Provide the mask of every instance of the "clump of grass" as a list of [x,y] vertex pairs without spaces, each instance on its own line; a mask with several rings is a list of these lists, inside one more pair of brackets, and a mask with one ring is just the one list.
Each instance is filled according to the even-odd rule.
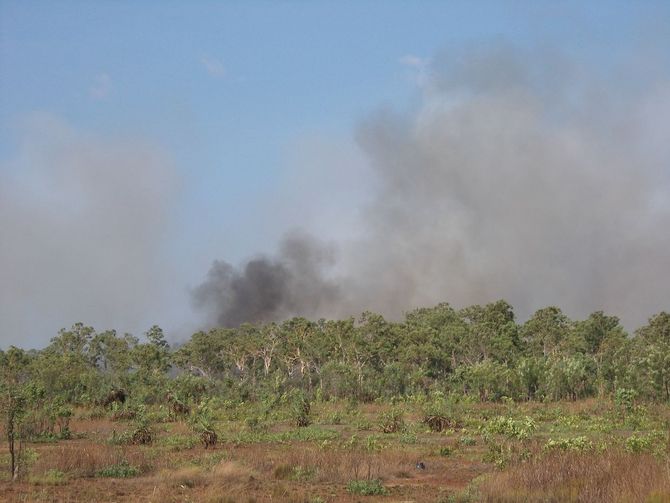
[[373,479],[371,480],[351,480],[347,485],[347,491],[350,493],[364,496],[381,495],[386,495],[388,491],[382,484],[379,479]]
[[579,451],[583,451],[593,449],[593,444],[586,436],[577,436],[577,437],[555,440],[549,439],[545,445],[545,449],[548,450]]
[[443,457],[448,457],[452,455],[454,451],[453,447],[448,446],[444,446],[439,449],[439,455]]
[[158,444],[165,447],[169,450],[174,452],[178,452],[184,450],[192,449],[196,445],[196,441],[193,436],[177,435],[171,435],[159,439]]
[[34,475],[29,478],[29,482],[35,485],[63,485],[67,483],[68,479],[66,475],[61,471],[55,469],[51,469],[41,475]]
[[122,460],[121,462],[107,467],[100,470],[95,474],[99,477],[122,478],[127,478],[136,476],[140,474],[140,469],[137,467],[129,464],[126,460]]

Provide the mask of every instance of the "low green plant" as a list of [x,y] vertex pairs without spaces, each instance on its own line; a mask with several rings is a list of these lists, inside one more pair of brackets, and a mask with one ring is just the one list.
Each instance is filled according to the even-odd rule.
[[405,431],[406,427],[402,410],[394,408],[389,411],[382,413],[379,421],[382,432],[387,433],[395,433]]
[[594,449],[593,442],[583,435],[575,437],[555,440],[550,438],[544,446],[545,451],[546,450],[582,451]]
[[159,439],[158,444],[159,445],[166,448],[171,451],[177,452],[179,451],[191,449],[195,446],[197,442],[195,438],[191,436],[179,435],[170,435]]
[[99,477],[120,478],[127,478],[136,476],[140,474],[139,468],[129,464],[125,459],[119,463],[109,466],[99,471],[95,474]]
[[388,491],[382,484],[379,479],[373,479],[371,480],[351,480],[347,486],[347,490],[349,493],[363,496],[382,495],[386,495]]
[[66,484],[68,480],[65,474],[60,471],[55,469],[51,469],[41,475],[34,475],[29,477],[29,483],[36,485],[62,485]]
[[663,439],[663,435],[659,432],[652,432],[645,435],[640,435],[634,434],[627,438],[624,444],[627,451],[634,453],[652,452],[653,453],[661,453],[665,446]]
[[506,436],[510,438],[521,440],[528,438],[533,431],[538,427],[532,417],[527,416],[523,419],[517,420],[510,417],[498,416],[491,419],[483,426],[482,430],[484,434],[498,434]]

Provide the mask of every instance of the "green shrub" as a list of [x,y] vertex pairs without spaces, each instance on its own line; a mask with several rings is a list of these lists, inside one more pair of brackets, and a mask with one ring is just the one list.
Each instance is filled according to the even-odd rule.
[[622,388],[618,388],[615,393],[614,400],[615,405],[621,410],[628,412],[632,411],[635,404],[635,400],[637,397],[637,393],[634,389]]
[[387,412],[382,413],[380,416],[380,426],[381,430],[385,433],[394,433],[401,432],[405,430],[405,425],[403,412],[399,409],[395,408]]
[[192,436],[178,435],[172,435],[164,437],[159,439],[159,445],[165,447],[169,450],[174,452],[191,449],[196,445],[196,440]]
[[59,470],[51,469],[46,472],[40,476],[33,476],[29,477],[29,482],[36,485],[63,485],[67,483],[67,478],[65,474]]
[[550,450],[555,449],[567,451],[584,451],[593,449],[593,444],[586,436],[580,436],[576,437],[556,440],[549,439],[545,445],[544,450]]
[[291,402],[292,416],[297,427],[305,427],[311,425],[310,411],[311,413],[311,405],[305,394],[301,390],[296,390],[292,393]]
[[514,438],[520,440],[528,438],[530,435],[537,427],[536,423],[531,417],[527,416],[522,420],[516,420],[510,417],[501,416],[497,416],[488,421],[483,428],[483,432],[486,434],[499,434],[504,435],[510,438]]
[[140,474],[139,468],[131,465],[125,460],[124,460],[119,463],[114,465],[111,465],[97,472],[96,474],[98,477],[121,478],[127,478],[136,476]]
[[387,495],[387,490],[377,478],[372,480],[351,480],[347,486],[347,491],[352,494],[356,494],[364,496],[377,495]]
[[452,447],[448,446],[443,446],[445,447],[441,447],[439,451],[439,455],[445,457],[451,456],[453,454],[454,450]]

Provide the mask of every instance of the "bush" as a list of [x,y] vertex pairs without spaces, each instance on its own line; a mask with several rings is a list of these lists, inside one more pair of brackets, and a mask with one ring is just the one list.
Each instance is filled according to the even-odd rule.
[[372,480],[353,480],[348,483],[347,487],[347,491],[352,494],[356,494],[364,496],[377,495],[387,495],[387,490],[377,478]]
[[311,408],[310,402],[302,391],[297,390],[292,393],[291,401],[292,413],[296,426],[301,427],[305,427],[311,425],[311,420],[310,416]]
[[119,463],[114,465],[111,465],[97,472],[96,475],[99,477],[122,478],[134,477],[140,474],[139,468],[131,465],[125,460],[124,460]]
[[620,409],[627,412],[631,412],[635,404],[635,400],[637,396],[637,392],[633,389],[623,388],[618,388],[615,393],[614,400],[615,405]]
[[533,431],[537,428],[535,421],[530,417],[526,416],[523,420],[516,420],[510,417],[498,416],[488,421],[483,430],[485,434],[500,434],[512,438],[522,440],[528,438]]
[[451,456],[453,454],[454,450],[452,447],[448,446],[443,446],[445,447],[441,447],[439,451],[439,455],[445,457]]
[[400,432],[405,430],[405,425],[403,412],[398,409],[393,409],[380,415],[380,424],[381,430],[385,433],[393,433]]
[[46,472],[40,476],[32,476],[29,478],[29,482],[36,485],[63,485],[67,483],[67,479],[66,475],[62,472],[55,469],[51,469]]
[[567,451],[583,451],[593,449],[593,444],[585,435],[571,438],[555,440],[551,439],[546,443],[544,449],[549,450],[555,449]]

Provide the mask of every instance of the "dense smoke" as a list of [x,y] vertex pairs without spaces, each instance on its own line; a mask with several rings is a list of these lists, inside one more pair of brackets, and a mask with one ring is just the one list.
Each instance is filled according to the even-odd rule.
[[199,307],[209,310],[215,322],[223,326],[236,326],[245,322],[265,322],[286,317],[298,313],[307,316],[314,316],[325,306],[334,305],[338,300],[338,288],[323,277],[323,269],[332,262],[332,251],[305,235],[290,234],[282,241],[278,258],[259,257],[249,261],[240,271],[223,261],[216,261],[209,272],[206,281],[193,292],[194,303]]
[[560,58],[545,54],[536,59],[507,48],[473,50],[459,56],[441,55],[432,65],[421,90],[420,103],[410,112],[378,111],[360,125],[356,137],[372,171],[375,194],[351,234],[359,237],[339,245],[335,280],[325,280],[324,263],[309,252],[300,258],[283,248],[276,259],[252,260],[239,271],[224,263],[216,263],[206,281],[194,294],[198,304],[215,309],[217,322],[230,326],[243,321],[264,321],[293,315],[349,315],[370,308],[395,318],[410,308],[446,301],[459,306],[506,298],[523,318],[539,307],[556,304],[575,317],[600,308],[621,316],[628,326],[639,325],[651,314],[665,308],[670,297],[670,179],[667,168],[670,157],[667,140],[670,129],[670,83],[659,78],[650,83],[635,74],[635,86],[626,86],[626,71],[607,83]]

